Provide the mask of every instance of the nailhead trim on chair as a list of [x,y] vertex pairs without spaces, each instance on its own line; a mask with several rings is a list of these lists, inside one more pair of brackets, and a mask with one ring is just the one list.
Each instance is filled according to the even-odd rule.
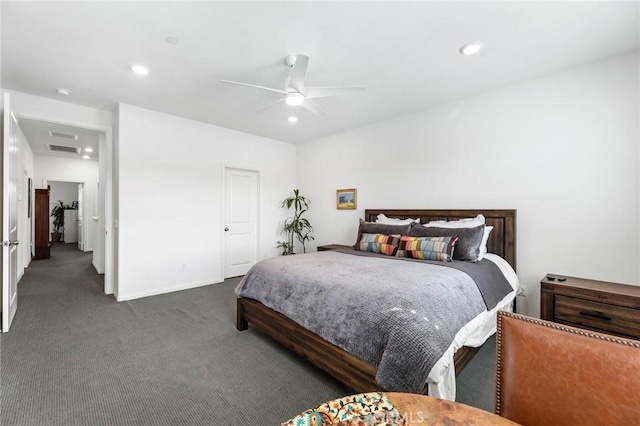
[[502,323],[499,318],[506,316],[534,324],[587,337],[593,338],[640,349],[640,341],[636,341],[602,334],[559,324],[514,313],[505,311],[498,311],[498,317],[496,335],[496,400],[495,413],[500,415],[501,409],[501,363],[502,333]]

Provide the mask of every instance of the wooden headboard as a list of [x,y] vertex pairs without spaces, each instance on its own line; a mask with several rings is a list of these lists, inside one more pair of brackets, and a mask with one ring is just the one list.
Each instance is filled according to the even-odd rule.
[[457,220],[463,218],[470,218],[481,214],[485,216],[487,226],[493,226],[494,228],[489,237],[487,245],[488,252],[497,254],[502,257],[516,270],[516,210],[423,210],[401,209],[365,209],[365,220],[369,222],[375,222],[379,214],[383,214],[388,217],[404,219],[409,218],[419,218],[422,224],[435,220]]

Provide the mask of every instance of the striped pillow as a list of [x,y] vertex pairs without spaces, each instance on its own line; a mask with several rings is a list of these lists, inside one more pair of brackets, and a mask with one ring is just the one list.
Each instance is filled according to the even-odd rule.
[[424,260],[451,261],[456,242],[459,237],[418,237],[402,236],[400,239],[399,248],[397,252],[397,256]]
[[375,253],[379,253],[391,256],[395,256],[398,249],[399,242],[400,240],[398,236],[394,236],[382,234],[371,234],[363,233],[358,246],[360,251],[366,251]]

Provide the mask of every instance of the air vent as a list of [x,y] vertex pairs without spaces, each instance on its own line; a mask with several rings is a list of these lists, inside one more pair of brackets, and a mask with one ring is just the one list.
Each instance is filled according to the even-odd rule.
[[50,136],[53,137],[63,139],[73,140],[77,140],[78,139],[78,135],[69,134],[65,133],[50,131]]
[[48,144],[48,147],[50,151],[60,152],[71,153],[79,154],[81,150],[80,148],[65,146],[60,145]]

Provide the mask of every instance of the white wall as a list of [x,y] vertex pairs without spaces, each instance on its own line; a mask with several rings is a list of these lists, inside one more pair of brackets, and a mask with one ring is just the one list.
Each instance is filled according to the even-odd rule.
[[18,239],[21,243],[18,247],[19,254],[18,281],[22,277],[25,268],[29,266],[33,252],[35,241],[33,214],[29,218],[29,197],[31,194],[31,208],[33,213],[34,204],[35,200],[34,195],[34,185],[29,195],[28,178],[34,179],[34,154],[21,128],[19,128],[18,135],[19,147],[20,165],[18,195]]
[[12,107],[17,116],[22,117],[55,122],[89,128],[101,127],[110,128],[112,125],[112,112],[84,106],[62,101],[13,91],[7,91],[11,93]]
[[[223,229],[221,209],[222,191],[222,170],[224,165],[261,171],[262,197],[261,213],[262,235],[261,253],[264,258],[278,254],[276,247],[283,215],[280,205],[295,186],[296,149],[293,145],[123,104],[118,107],[117,154],[119,207],[118,212],[118,300],[125,300],[223,281],[221,244]],[[182,270],[182,263],[187,261],[186,269]]]
[[[298,187],[312,202],[309,218],[315,229],[315,244],[354,243],[358,219],[366,208],[517,208],[517,255],[518,275],[527,289],[527,298],[519,302],[522,311],[531,315],[539,314],[539,281],[547,272],[636,284],[640,283],[639,74],[637,52],[525,82],[520,84],[306,143],[298,146]],[[358,189],[358,211],[337,211],[335,207],[335,189],[353,187]]]
[[49,181],[50,189],[51,189],[50,196],[50,202],[51,206],[56,205],[58,200],[62,201],[65,205],[66,204],[72,205],[73,201],[78,201],[78,189],[76,183]]
[[[99,179],[99,169],[97,161],[44,155],[35,155],[35,188],[46,188],[46,183],[50,181],[61,182],[71,182],[76,183],[75,187],[76,195],[72,200],[77,200],[77,183],[85,183],[84,222],[85,225],[83,231],[85,244],[84,251],[92,251],[96,244],[97,232],[97,223],[89,219],[98,214],[95,210],[96,200],[96,184]],[[52,188],[50,200],[52,204],[57,203],[58,199]]]

